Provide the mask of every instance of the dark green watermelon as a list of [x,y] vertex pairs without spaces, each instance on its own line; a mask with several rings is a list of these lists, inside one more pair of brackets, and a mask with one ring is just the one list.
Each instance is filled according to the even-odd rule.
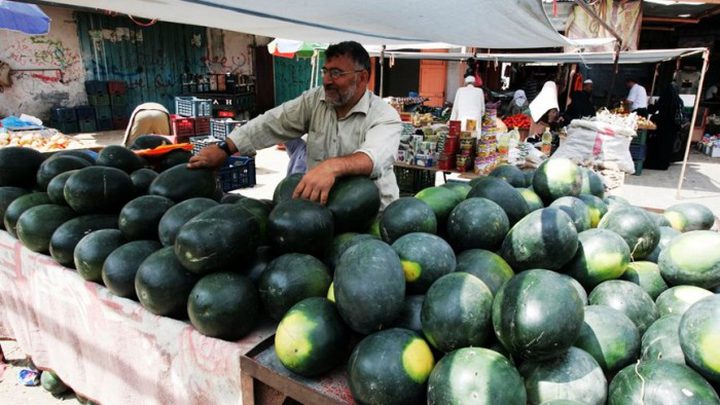
[[462,252],[457,257],[457,262],[456,271],[468,273],[478,278],[485,283],[493,294],[494,296],[502,286],[514,276],[513,270],[502,257],[490,251],[479,249],[471,249]]
[[40,383],[43,388],[47,391],[53,395],[59,395],[65,393],[69,389],[67,385],[51,370],[44,370],[41,374],[40,379]]
[[516,165],[503,164],[498,166],[494,169],[487,175],[491,176],[496,177],[504,180],[514,187],[524,187],[527,185],[525,175]]
[[127,242],[120,231],[116,229],[99,229],[88,234],[81,239],[76,246],[73,254],[76,271],[86,280],[102,283],[102,268],[106,259],[113,251]]
[[380,194],[374,182],[366,176],[350,176],[337,179],[334,184],[329,193],[326,206],[332,212],[335,226],[335,232],[339,233],[348,232],[363,232],[377,215],[380,207]]
[[49,198],[52,203],[60,205],[68,205],[64,195],[64,188],[65,184],[69,178],[73,175],[79,171],[77,170],[70,170],[57,175],[50,181],[47,187],[47,193]]
[[345,360],[348,335],[347,327],[343,323],[334,305],[326,299],[321,297],[311,297],[303,300],[291,307],[279,324],[275,336],[275,351],[281,363],[287,368],[295,373],[305,376],[313,376],[322,374],[332,369]]
[[427,403],[431,405],[460,404],[486,404],[525,405],[527,400],[523,379],[513,365],[502,355],[492,350],[481,348],[463,348],[447,354],[438,363],[433,370],[428,380]]
[[720,383],[720,352],[718,348],[720,333],[720,295],[714,294],[700,300],[691,306],[682,317],[679,328],[680,344],[686,359],[687,364],[704,376],[708,381],[714,384]]
[[585,168],[581,168],[582,185],[581,186],[581,194],[593,195],[602,199],[604,196],[604,184],[601,176],[592,170]]
[[678,315],[682,316],[692,305],[704,298],[713,295],[711,291],[698,287],[689,285],[682,285],[669,288],[660,294],[655,301],[658,311],[660,317],[672,315]]
[[508,233],[503,242],[499,253],[515,271],[521,271],[526,269],[539,268],[553,270],[559,270],[574,257],[578,246],[578,236],[577,231],[570,217],[564,212],[556,208],[547,208],[534,211],[518,222]]
[[425,402],[427,381],[434,365],[434,358],[430,349],[425,341],[417,333],[403,329],[395,328],[372,334],[361,341],[354,349],[348,362],[348,385],[354,398],[358,403],[375,404],[412,404]]
[[619,278],[623,275],[630,261],[630,251],[624,239],[617,234],[606,229],[592,229],[578,233],[578,249],[572,260],[564,266],[563,271],[580,282],[586,289],[590,290],[603,281]]
[[142,306],[154,314],[182,319],[187,318],[187,305],[189,296],[199,277],[195,274],[187,271],[177,259],[172,247],[167,246],[153,253],[144,260],[138,269],[135,280],[135,291]]
[[297,186],[300,182],[304,174],[305,173],[296,173],[286,177],[278,183],[274,191],[272,200],[275,206],[284,201],[292,199],[293,194]]
[[681,232],[686,232],[696,230],[707,230],[711,229],[715,221],[715,217],[712,211],[702,204],[688,202],[676,204],[668,208],[664,211],[663,215],[670,223],[673,228]]
[[648,293],[650,297],[654,300],[664,291],[668,289],[667,285],[660,273],[659,267],[654,263],[647,261],[637,261],[629,263],[624,273],[621,278],[639,285],[644,290]]
[[609,386],[608,393],[608,405],[639,404],[720,404],[720,398],[711,385],[696,372],[684,365],[662,360],[654,361],[645,361],[630,365],[619,372],[613,379]]
[[289,253],[279,256],[270,262],[258,281],[258,289],[260,298],[266,311],[271,318],[279,321],[292,306],[308,297],[325,297],[331,282],[330,276],[326,267],[318,258],[305,254]]
[[350,328],[360,333],[367,334],[392,324],[399,316],[403,305],[406,287],[401,263],[399,258],[390,245],[378,240],[368,240],[359,243],[347,249],[340,259],[335,269],[334,280],[334,291],[336,302],[340,315]]
[[649,255],[656,247],[660,239],[660,232],[659,228],[648,214],[647,212],[639,208],[631,206],[622,206],[615,209],[610,210],[602,219],[598,225],[598,228],[608,229],[620,235],[626,242],[630,249],[632,260],[641,260]]
[[82,214],[99,213],[116,213],[129,201],[135,197],[134,187],[129,175],[121,170],[113,167],[91,166],[80,170],[68,178],[64,187],[64,197],[69,206],[77,212]]
[[46,191],[49,183],[55,176],[68,171],[81,169],[92,165],[88,161],[78,157],[70,156],[61,156],[57,157],[52,157],[44,161],[40,166],[37,173],[37,188],[41,191]]
[[646,361],[657,360],[665,360],[685,365],[685,358],[680,343],[679,326],[680,328],[681,315],[670,315],[661,317],[650,326],[642,337],[641,344],[641,348],[642,360]]
[[391,245],[400,258],[406,280],[407,290],[412,293],[418,294],[425,293],[437,279],[454,271],[456,266],[456,258],[451,246],[441,238],[432,234],[417,232],[403,235]]
[[174,205],[173,201],[165,197],[154,195],[144,195],[136,198],[130,201],[121,209],[118,219],[118,227],[127,240],[158,240],[158,225],[165,212]]
[[90,233],[102,229],[117,229],[118,223],[117,215],[107,214],[90,214],[76,217],[67,221],[58,227],[52,235],[50,240],[49,249],[50,255],[60,264],[64,266],[74,268],[74,250],[80,240]]
[[488,199],[498,204],[506,213],[511,226],[519,221],[530,212],[528,205],[523,197],[518,190],[503,180],[493,177],[479,177],[474,179],[471,191],[467,195],[468,198],[475,197],[480,197]]
[[178,203],[185,200],[198,197],[211,198],[214,196],[216,189],[216,177],[213,171],[209,169],[190,169],[185,165],[180,164],[166,170],[159,174],[151,184],[148,190],[149,194],[164,196]]
[[491,322],[493,295],[491,291],[481,280],[467,273],[453,273],[444,276],[437,280],[427,292],[421,312],[421,321],[423,333],[431,345],[440,351],[449,352],[459,348],[473,346],[481,346],[487,342],[489,337]]
[[[423,336],[421,317],[422,306],[426,295],[408,295],[405,299],[401,312],[394,324],[393,327],[408,329],[413,331]],[[330,291],[333,291],[333,303],[334,301],[334,293],[332,285]]]
[[509,229],[509,221],[505,212],[496,202],[483,198],[468,198],[457,205],[450,214],[447,224],[447,233],[449,242],[458,251],[470,249],[482,249],[495,250],[500,246]]
[[596,228],[603,216],[607,213],[608,209],[607,204],[600,198],[594,195],[586,194],[581,194],[577,197],[581,200],[586,204],[588,208],[590,213],[590,217],[591,227]]
[[655,304],[650,297],[642,288],[635,284],[624,280],[610,280],[602,283],[593,289],[589,296],[589,303],[592,305],[604,305],[613,308],[622,312],[635,323],[641,335],[658,317],[658,312]]
[[36,175],[39,168],[44,160],[44,156],[39,152],[33,148],[10,146],[0,148],[0,187],[11,186],[30,189],[36,185]]
[[163,136],[157,135],[142,135],[137,137],[129,147],[129,149],[134,150],[154,149],[159,146],[171,144],[170,140]]
[[571,218],[578,232],[582,232],[591,228],[592,222],[591,213],[589,208],[583,201],[576,197],[570,196],[564,196],[553,201],[549,206],[560,209],[567,213]]
[[361,234],[350,232],[344,233],[335,236],[325,256],[324,262],[328,267],[329,271],[333,272],[335,267],[341,256],[348,248],[355,244],[368,239],[378,239],[374,236],[369,234]]
[[640,352],[640,334],[634,323],[624,313],[609,307],[598,305],[585,306],[584,323],[579,336],[573,346],[582,349],[592,356],[606,373],[613,373],[628,365],[635,362]]
[[4,229],[12,236],[17,238],[16,226],[18,220],[23,213],[32,207],[51,203],[51,202],[46,192],[36,192],[22,195],[14,199],[7,207],[4,214]]
[[130,175],[131,180],[134,186],[136,195],[141,196],[147,194],[150,185],[159,174],[153,170],[146,168],[142,168],[132,172]]
[[164,213],[158,225],[158,231],[160,242],[165,246],[170,246],[174,245],[175,240],[182,226],[195,216],[205,211],[218,205],[217,202],[208,198],[197,197],[186,200],[171,207]]
[[205,276],[196,283],[189,294],[187,310],[190,321],[197,330],[204,335],[231,341],[236,341],[251,332],[259,319],[260,305],[257,291],[251,280],[240,274],[228,272],[220,272]]
[[[23,195],[30,193],[30,191],[26,189],[12,186],[7,186],[3,187],[0,187],[0,219],[4,218],[5,212],[8,207],[14,200]],[[4,221],[0,221],[0,229],[4,229]]]
[[545,206],[543,202],[540,198],[532,189],[528,188],[517,188],[517,189],[525,200],[528,205],[530,212],[544,208]]
[[268,234],[271,245],[280,253],[305,253],[314,255],[321,258],[330,246],[334,233],[334,226],[333,215],[329,209],[316,202],[303,199],[291,199],[278,204],[272,211],[268,218]]
[[458,193],[445,187],[436,186],[426,188],[417,193],[414,197],[425,202],[431,207],[435,214],[438,224],[438,232],[444,232],[447,226],[449,216],[453,210],[463,199],[461,199]]
[[449,181],[440,186],[443,187],[448,188],[454,191],[457,195],[460,201],[464,200],[471,189],[471,187],[468,182],[462,181],[455,181],[447,180]]
[[192,152],[181,149],[176,149],[162,155],[155,165],[158,172],[163,172],[177,165],[183,164],[187,164],[192,156]]
[[180,263],[191,272],[198,274],[207,274],[214,271],[228,268],[252,257],[260,243],[260,229],[257,219],[244,207],[233,203],[233,205],[218,205],[203,212],[191,219],[181,227],[175,239],[174,250]]
[[604,405],[607,397],[607,381],[600,366],[592,356],[583,350],[572,346],[568,351],[552,359],[545,361],[528,361],[522,364],[519,369],[525,380],[525,385],[529,404],[540,404],[548,401],[564,399],[576,400],[589,405]]
[[562,354],[574,343],[582,328],[584,312],[582,299],[568,277],[548,270],[528,270],[516,275],[500,289],[494,299],[492,320],[495,333],[502,344],[515,356],[528,359],[548,359]]
[[35,252],[46,253],[49,251],[50,242],[54,231],[65,222],[75,217],[76,213],[68,207],[54,204],[42,204],[27,209],[19,218],[16,225],[17,238],[29,249]]
[[413,197],[402,197],[389,204],[385,209],[380,219],[379,227],[380,235],[384,241],[391,244],[400,237],[405,234],[414,232],[437,233],[437,219],[435,214],[431,207],[425,202]]
[[659,255],[658,264],[663,278],[671,285],[693,285],[703,288],[710,289],[720,285],[720,234],[712,231],[689,231],[672,239]]
[[568,159],[560,158],[553,158],[543,161],[535,172],[533,179],[533,190],[539,195],[546,205],[559,198],[565,196],[578,196],[582,191],[582,171],[576,164]]
[[135,279],[138,268],[145,259],[153,253],[162,248],[162,246],[159,242],[152,240],[135,240],[122,245],[110,253],[105,260],[102,267],[101,275],[104,285],[115,295],[122,297],[136,299],[135,286]]
[[129,174],[143,167],[143,162],[133,151],[121,145],[108,145],[100,151],[95,163],[98,166],[102,166],[113,167],[123,171],[128,174]]
[[654,263],[658,263],[660,254],[662,251],[670,242],[675,237],[682,233],[678,231],[669,226],[659,226],[660,234],[660,239],[657,246],[655,248],[645,259],[646,260]]

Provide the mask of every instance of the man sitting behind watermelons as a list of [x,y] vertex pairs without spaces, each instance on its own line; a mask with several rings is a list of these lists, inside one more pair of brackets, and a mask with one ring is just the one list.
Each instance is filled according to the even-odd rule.
[[189,168],[216,168],[222,165],[229,155],[238,152],[244,155],[254,154],[256,150],[265,148],[297,138],[307,133],[307,164],[308,170],[295,190],[293,196],[326,203],[329,191],[337,178],[348,175],[365,175],[373,178],[380,192],[383,208],[400,196],[393,169],[393,164],[402,130],[400,118],[397,111],[367,89],[369,77],[370,61],[367,51],[358,42],[348,41],[332,45],[326,50],[326,62],[322,69],[323,86],[306,91],[300,96],[268,111],[232,131],[225,142],[206,147],[190,159]]

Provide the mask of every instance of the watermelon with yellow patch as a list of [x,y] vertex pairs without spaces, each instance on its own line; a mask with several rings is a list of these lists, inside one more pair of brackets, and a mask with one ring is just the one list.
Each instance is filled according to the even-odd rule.
[[562,158],[553,158],[545,161],[538,167],[533,178],[533,189],[542,199],[547,205],[556,199],[565,196],[578,196],[582,190],[582,176],[580,168],[571,160]]
[[704,298],[714,294],[710,291],[699,287],[688,285],[682,285],[670,288],[661,293],[655,301],[658,311],[660,317],[676,315],[682,315],[694,304]]
[[663,278],[671,285],[693,285],[707,289],[711,289],[720,285],[720,234],[712,231],[690,231],[673,238],[660,253],[658,263]]
[[697,230],[707,230],[711,229],[715,221],[715,217],[712,211],[705,206],[697,203],[691,203],[689,202],[676,204],[668,208],[664,211],[663,215],[670,223],[673,228],[681,232]]
[[422,337],[413,331],[399,328],[394,328],[375,333],[362,340],[354,349],[348,362],[348,384],[354,398],[358,403],[371,404],[412,404],[425,402],[427,381],[435,363],[431,349]]
[[330,370],[345,360],[348,335],[348,331],[332,302],[325,298],[319,297],[312,297],[303,300],[294,305],[284,316],[278,325],[275,337],[275,351],[282,364],[291,371],[304,376],[315,376]]
[[623,275],[630,261],[630,250],[623,238],[617,234],[606,229],[591,229],[578,234],[579,245],[576,253],[572,260],[564,267],[564,271],[577,280],[588,290],[604,281],[618,278]]
[[682,317],[679,328],[680,338],[680,344],[688,364],[711,382],[715,384],[720,383],[720,295],[715,294],[702,299],[691,306]]
[[438,236],[426,233],[417,232],[403,235],[391,245],[400,258],[407,285],[407,290],[412,293],[423,294],[439,278],[454,271],[456,266],[456,258],[452,248],[447,242]]

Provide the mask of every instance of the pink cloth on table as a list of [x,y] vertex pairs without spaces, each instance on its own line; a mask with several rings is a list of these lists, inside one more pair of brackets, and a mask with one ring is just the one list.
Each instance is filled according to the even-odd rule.
[[13,338],[40,369],[53,369],[71,387],[79,393],[104,404],[140,404],[241,403],[241,384],[240,357],[274,332],[274,325],[262,325],[241,341],[229,342],[200,335],[189,323],[155,315],[142,308],[137,302],[112,295],[105,287],[82,279],[75,271],[62,267],[50,257],[29,251],[4,231],[0,231],[0,338]]

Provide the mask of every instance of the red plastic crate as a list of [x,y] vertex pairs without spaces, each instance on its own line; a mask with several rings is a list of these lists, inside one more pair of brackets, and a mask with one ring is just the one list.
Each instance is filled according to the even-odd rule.
[[194,117],[194,131],[196,135],[203,135],[210,134],[211,125],[210,124],[210,117]]
[[194,119],[192,118],[179,116],[171,113],[171,118],[172,134],[179,138],[191,136],[195,134]]
[[112,95],[122,95],[126,94],[127,90],[127,86],[126,82],[122,81],[108,81],[107,83],[108,89],[108,93]]

